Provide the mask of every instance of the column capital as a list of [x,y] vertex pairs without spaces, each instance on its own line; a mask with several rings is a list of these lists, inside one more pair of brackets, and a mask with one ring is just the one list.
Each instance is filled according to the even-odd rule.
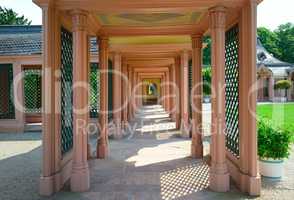
[[226,8],[222,6],[218,6],[209,9],[209,24],[210,28],[225,28],[226,24]]
[[85,31],[87,27],[87,22],[88,12],[83,10],[73,10],[69,13],[71,13],[73,26],[73,31]]
[[202,46],[202,35],[193,35],[191,36],[192,42],[192,49],[200,48],[201,50]]
[[97,39],[99,42],[99,49],[108,49],[108,45],[109,41],[108,37],[102,36],[98,36]]

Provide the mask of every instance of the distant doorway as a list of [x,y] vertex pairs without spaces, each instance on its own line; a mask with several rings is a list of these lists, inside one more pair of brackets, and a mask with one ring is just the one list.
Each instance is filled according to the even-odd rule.
[[158,101],[160,94],[160,79],[144,79],[143,81],[144,85],[143,90],[143,105],[153,105],[158,103]]

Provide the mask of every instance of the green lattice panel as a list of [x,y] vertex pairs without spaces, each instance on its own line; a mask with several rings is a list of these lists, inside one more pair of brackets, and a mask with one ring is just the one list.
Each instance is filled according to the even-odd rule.
[[225,76],[226,86],[225,90],[226,102],[226,114],[226,146],[228,150],[236,156],[239,157],[239,73],[238,54],[239,44],[238,31],[239,33],[238,24],[226,32],[225,49]]
[[192,104],[191,99],[192,83],[192,60],[189,61],[189,66],[188,71],[189,69],[188,73],[188,77],[189,93],[189,117],[192,118]]
[[0,119],[15,119],[15,109],[14,105],[13,86],[13,68],[12,64],[0,64]]
[[98,63],[91,63],[90,66],[90,117],[93,118],[98,118],[98,114],[100,109],[100,75],[99,70]]
[[73,106],[72,108],[73,102],[73,95],[72,91],[73,77],[73,42],[72,33],[61,27],[61,150],[63,154],[67,152],[72,149],[73,145]]
[[24,97],[25,109],[25,113],[41,113],[41,69],[24,69]]

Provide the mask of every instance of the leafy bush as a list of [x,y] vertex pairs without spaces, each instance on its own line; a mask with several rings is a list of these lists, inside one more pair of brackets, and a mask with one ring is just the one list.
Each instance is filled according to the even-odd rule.
[[292,133],[286,129],[282,129],[278,127],[274,127],[274,126],[271,122],[271,121],[264,119],[260,119],[258,123],[258,154],[260,158],[270,158],[278,160],[289,157],[291,151],[292,137]]
[[292,83],[288,80],[279,80],[281,81],[277,81],[274,86],[274,89],[289,89],[291,87]]
[[207,67],[203,69],[202,68],[203,84],[203,91],[204,95],[207,95],[205,96],[211,95],[211,67]]

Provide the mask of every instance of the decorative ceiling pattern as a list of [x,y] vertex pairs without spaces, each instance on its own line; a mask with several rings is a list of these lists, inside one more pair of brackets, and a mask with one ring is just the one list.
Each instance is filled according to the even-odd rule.
[[129,13],[113,14],[107,15],[109,14],[97,14],[97,16],[99,20],[102,25],[111,26],[149,26],[172,25],[193,24],[197,23],[201,15],[201,13],[197,12],[188,12],[186,13]]

